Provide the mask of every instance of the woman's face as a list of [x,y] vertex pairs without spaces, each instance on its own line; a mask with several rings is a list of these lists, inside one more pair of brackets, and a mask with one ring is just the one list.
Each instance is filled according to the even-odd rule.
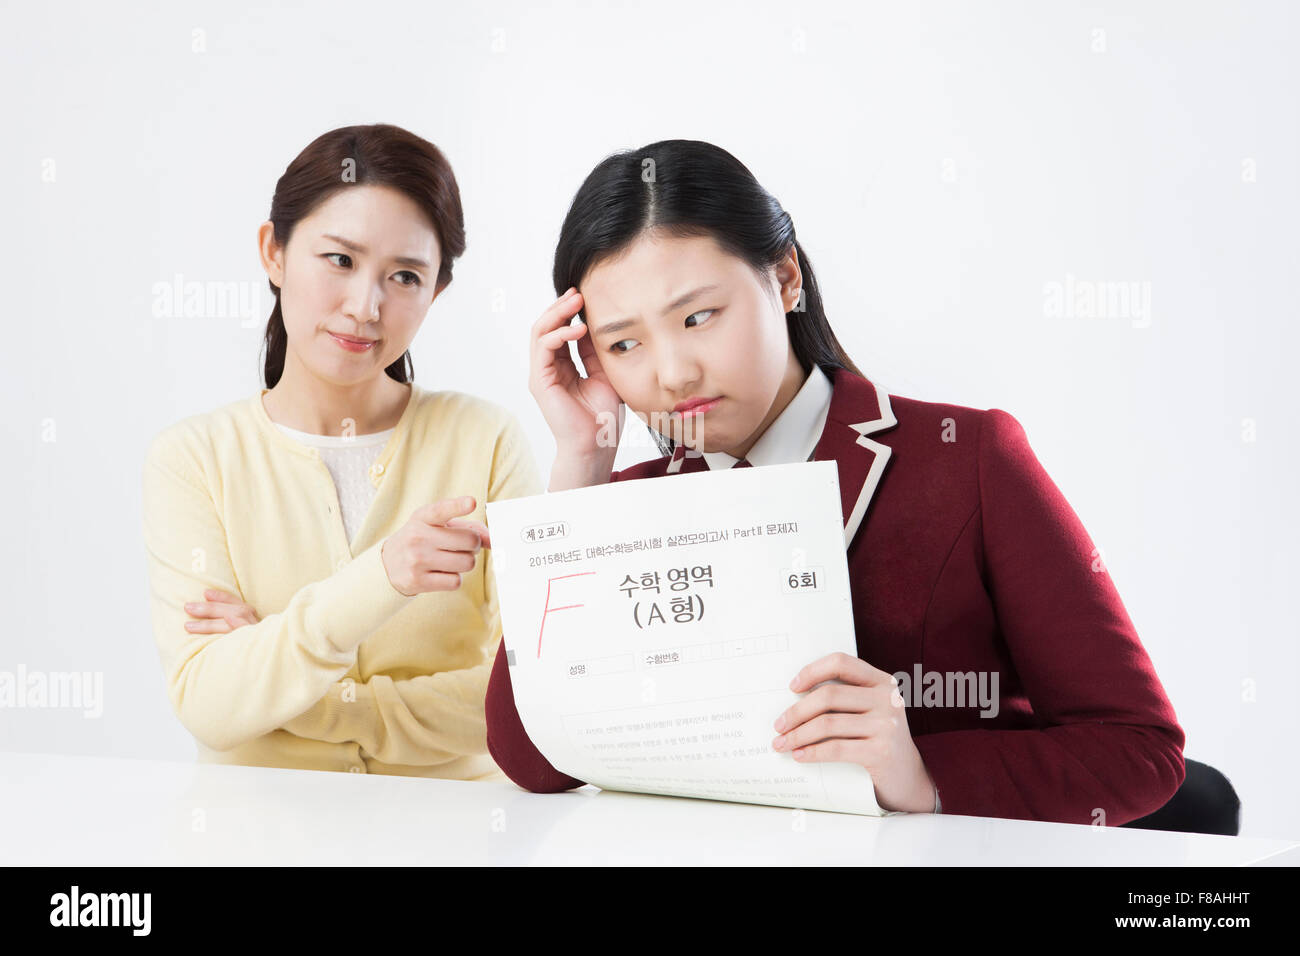
[[[794,252],[762,281],[744,261],[725,252],[711,236],[671,237],[646,232],[620,257],[600,261],[579,284],[591,341],[612,387],[641,420],[667,437],[698,451],[726,451],[740,458],[782,409],[773,407],[779,392],[804,379],[789,342],[786,315],[798,301],[800,276]],[[682,406],[701,399],[709,400],[693,412]]]
[[[296,224],[284,249],[276,245],[270,221],[258,231],[263,263],[271,280],[280,288],[280,301],[290,352],[306,369],[321,379],[344,387],[379,375],[406,351],[439,291],[434,289],[440,260],[440,245],[433,227],[419,206],[402,192],[386,186],[359,185],[341,189]],[[363,341],[349,347],[346,340]]]

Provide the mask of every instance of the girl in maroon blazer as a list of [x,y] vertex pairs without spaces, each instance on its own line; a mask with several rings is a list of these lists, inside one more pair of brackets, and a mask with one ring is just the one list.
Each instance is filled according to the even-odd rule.
[[[802,761],[847,761],[869,770],[881,808],[1110,825],[1129,822],[1164,806],[1184,780],[1184,733],[1088,533],[1034,455],[1018,422],[1011,414],[893,396],[861,375],[829,326],[812,269],[789,216],[737,158],[706,142],[671,140],[607,158],[582,183],[563,225],[552,274],[559,298],[532,327],[530,388],[558,442],[549,490],[715,469],[814,460],[837,462],[858,655],[834,654],[808,663],[790,683],[802,696],[774,721],[772,746]],[[503,643],[485,698],[489,752],[512,781],[531,791],[560,791],[584,783],[552,767],[527,737],[515,707]],[[611,474],[625,405],[650,426],[664,457]],[[580,375],[568,353],[575,340],[587,375]]]

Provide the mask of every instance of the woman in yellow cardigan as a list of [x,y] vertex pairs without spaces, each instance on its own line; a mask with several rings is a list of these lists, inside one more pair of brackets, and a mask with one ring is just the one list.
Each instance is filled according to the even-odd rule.
[[435,146],[396,126],[376,125],[337,129],[316,139],[284,171],[259,236],[259,249],[276,301],[265,335],[265,388],[246,398],[166,427],[150,443],[143,469],[143,532],[149,572],[152,624],[172,705],[208,762],[467,779],[505,779],[487,752],[483,703],[501,628],[484,517],[486,501],[542,493],[527,439],[511,414],[491,402],[455,391],[428,391],[415,384],[408,347],[464,248],[462,211],[453,171]]

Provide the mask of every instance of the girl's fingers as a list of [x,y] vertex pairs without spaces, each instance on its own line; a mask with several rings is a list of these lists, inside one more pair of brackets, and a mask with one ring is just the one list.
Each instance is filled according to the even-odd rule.
[[861,713],[824,713],[775,738],[772,746],[779,751],[788,751],[832,739],[866,739],[885,736],[895,728],[889,722]]
[[868,762],[879,758],[879,751],[871,741],[856,739],[845,739],[835,738],[800,748],[791,753],[794,758],[802,762],[836,762],[849,763],[861,766],[868,766]]
[[774,729],[781,733],[787,733],[822,714],[831,713],[863,714],[872,711],[878,691],[854,685],[835,683],[820,687],[799,700],[784,711],[774,724]]
[[835,680],[862,686],[872,686],[894,682],[893,676],[875,667],[858,657],[842,652],[836,652],[818,659],[801,669],[790,684],[790,689],[796,692],[802,692],[824,681]]
[[[587,372],[588,377],[603,375],[603,368],[590,333],[577,338],[578,344],[577,348],[579,356]],[[587,329],[586,323],[582,323],[580,328]]]
[[581,333],[569,324],[577,310],[576,307],[564,314],[556,315],[551,322],[545,322],[545,315],[534,328],[532,352],[532,366],[535,372],[540,372],[552,366],[566,370],[572,369],[576,372],[566,343]]
[[530,372],[531,379],[539,384],[542,379],[562,380],[566,374],[576,376],[576,369],[567,348],[549,348],[540,338],[534,340]]
[[572,291],[557,300],[543,312],[533,327],[533,337],[538,337],[568,323],[581,307],[581,294]]
[[535,324],[532,330],[532,337],[535,343],[544,336],[568,325],[581,308],[581,295],[575,293],[568,297],[560,299],[545,311]]
[[576,337],[569,327],[564,327],[546,335],[538,340],[538,351],[535,363],[538,374],[543,373],[549,368],[559,375],[562,382],[566,375],[575,378],[579,376],[566,343]]
[[577,325],[566,325],[545,334],[539,338],[539,343],[549,350],[556,351],[568,342],[583,336],[586,326],[580,323]]

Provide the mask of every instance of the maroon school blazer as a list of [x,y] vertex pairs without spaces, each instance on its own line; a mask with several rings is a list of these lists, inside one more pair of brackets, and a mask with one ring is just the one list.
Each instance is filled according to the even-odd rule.
[[[1082,523],[1035,456],[1018,421],[1007,412],[919,401],[888,394],[869,380],[842,369],[829,373],[834,387],[827,420],[812,458],[837,461],[858,656],[891,675],[962,672],[997,674],[997,715],[982,717],[978,700],[947,707],[905,694],[910,732],[939,793],[943,813],[1118,826],[1163,807],[1183,781],[1185,735],[1123,604]],[[530,791],[554,793],[584,784],[554,768],[529,740],[516,710],[503,642],[494,663],[485,701],[488,751],[510,780]],[[615,473],[611,481],[652,478],[708,469],[703,457],[677,452]]]

